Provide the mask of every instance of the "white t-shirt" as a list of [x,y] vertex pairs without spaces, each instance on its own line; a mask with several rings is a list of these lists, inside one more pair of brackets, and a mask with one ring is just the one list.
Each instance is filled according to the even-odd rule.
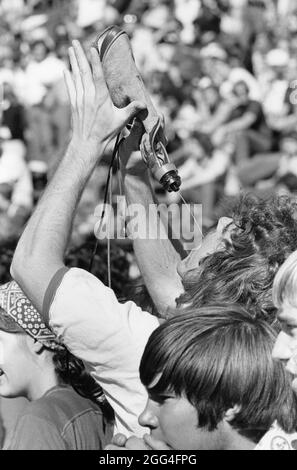
[[115,432],[121,432],[127,435],[133,434],[141,436],[147,431],[138,424],[138,416],[144,409],[147,399],[147,393],[140,380],[138,371],[142,355],[149,336],[159,325],[158,319],[154,316],[141,310],[134,302],[119,303],[113,291],[104,285],[99,279],[82,269],[74,268],[59,270],[51,282],[45,296],[44,307],[44,315],[57,336],[67,347],[71,353],[84,361],[88,370],[103,389],[107,399],[115,411],[116,421],[116,427]]
[[289,434],[285,433],[277,424],[274,424],[271,429],[267,432],[255,448],[255,450],[297,450],[297,433]]

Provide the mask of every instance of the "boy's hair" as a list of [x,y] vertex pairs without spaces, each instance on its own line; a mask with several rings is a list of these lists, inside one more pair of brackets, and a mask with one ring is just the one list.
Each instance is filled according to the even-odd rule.
[[281,308],[284,302],[285,301],[294,307],[297,307],[297,293],[296,289],[297,285],[297,251],[296,251],[290,255],[285,262],[281,267],[278,272],[275,278],[273,285],[273,300],[274,304],[277,308]]
[[[178,315],[167,321],[151,334],[143,355],[140,366],[140,377],[142,382],[152,394],[156,395],[170,392],[180,396],[185,396],[197,411],[199,427],[205,427],[210,431],[215,430],[227,410],[237,405],[240,409],[230,424],[242,435],[257,443],[276,420],[286,432],[294,432],[296,424],[296,402],[291,386],[291,380],[282,363],[274,362],[272,358],[272,351],[276,336],[272,328],[264,320],[256,320],[240,305],[227,305],[225,306],[210,306]],[[160,373],[160,378],[152,388],[151,385]]]
[[224,246],[217,251],[205,257],[196,268],[185,274],[183,281],[185,292],[177,301],[178,306],[188,305],[192,308],[200,308],[207,304],[240,303],[250,310],[255,316],[274,322],[276,311],[272,301],[272,286],[275,275],[281,265],[286,259],[297,247],[297,202],[292,198],[285,196],[262,200],[249,194],[241,199],[233,214],[234,226],[230,229],[231,234],[228,240],[224,240]]

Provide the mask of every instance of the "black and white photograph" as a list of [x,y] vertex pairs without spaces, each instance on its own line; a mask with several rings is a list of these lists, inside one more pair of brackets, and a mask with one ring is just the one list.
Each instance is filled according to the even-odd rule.
[[90,451],[95,464],[131,469],[144,465],[198,465],[204,451],[297,450],[297,1],[287,0],[0,0],[0,451]]

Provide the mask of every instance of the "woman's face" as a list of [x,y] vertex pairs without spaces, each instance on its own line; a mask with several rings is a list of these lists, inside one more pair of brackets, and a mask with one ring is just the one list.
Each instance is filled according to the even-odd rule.
[[32,363],[33,357],[27,344],[27,335],[25,334],[8,333],[0,330],[0,396],[7,398],[11,398],[23,396],[27,396],[30,380],[30,376],[32,369]]

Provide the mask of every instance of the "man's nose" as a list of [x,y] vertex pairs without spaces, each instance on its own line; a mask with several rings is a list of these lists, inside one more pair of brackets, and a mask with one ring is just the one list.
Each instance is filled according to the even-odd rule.
[[278,336],[272,352],[273,359],[276,359],[287,362],[291,357],[292,353],[292,350],[290,346],[290,340],[289,336],[285,333],[281,332]]
[[153,429],[157,428],[159,423],[158,421],[157,410],[157,404],[152,403],[152,400],[148,399],[146,406],[142,413],[140,415],[138,419],[139,424],[144,427],[149,427],[147,428]]

